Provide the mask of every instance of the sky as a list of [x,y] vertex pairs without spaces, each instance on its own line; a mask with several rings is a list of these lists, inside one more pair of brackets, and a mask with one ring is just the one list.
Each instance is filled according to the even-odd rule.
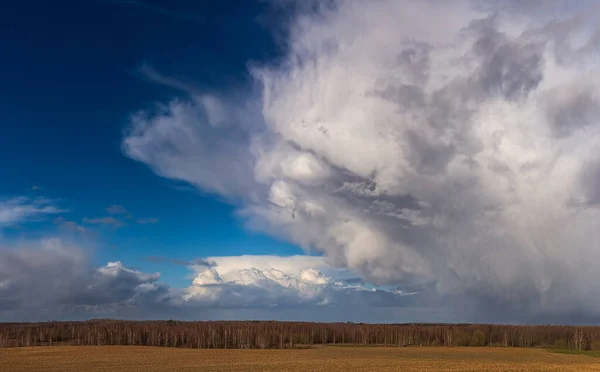
[[315,1],[271,0],[249,1],[210,1],[108,0],[47,2],[26,0],[9,4],[0,16],[0,248],[0,321],[106,318],[147,319],[251,319],[386,322],[597,323],[600,319],[600,240],[597,233],[600,221],[600,106],[598,6],[592,1],[434,0]]

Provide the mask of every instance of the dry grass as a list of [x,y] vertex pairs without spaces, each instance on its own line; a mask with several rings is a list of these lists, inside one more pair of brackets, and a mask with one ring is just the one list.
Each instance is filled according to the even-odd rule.
[[141,371],[145,372],[162,371],[368,371],[575,371],[600,371],[600,360],[588,356],[559,354],[537,349],[477,348],[387,348],[333,347],[299,350],[206,350],[119,346],[79,347],[41,347],[0,349],[0,372],[37,371]]

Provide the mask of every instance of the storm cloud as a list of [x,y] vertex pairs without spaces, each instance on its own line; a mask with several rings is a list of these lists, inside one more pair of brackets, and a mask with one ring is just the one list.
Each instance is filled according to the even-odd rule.
[[160,276],[158,273],[148,274],[127,268],[119,262],[110,262],[99,268],[93,268],[90,264],[89,252],[71,243],[56,237],[39,240],[26,241],[8,245],[4,242],[0,242],[0,317],[5,320],[48,320],[52,319],[88,316],[109,316],[118,312],[120,307],[154,307],[169,299],[168,287],[157,282]]
[[123,143],[124,154],[151,167],[160,176],[190,183],[200,189],[220,195],[235,204],[249,227],[289,240],[378,285],[396,286],[435,297],[455,311],[480,319],[492,319],[497,312],[522,321],[545,316],[572,322],[575,315],[593,318],[600,312],[600,287],[594,284],[599,273],[600,172],[598,91],[600,72],[598,57],[600,36],[591,1],[570,7],[566,2],[377,1],[343,1],[301,12],[288,26],[284,58],[271,64],[253,67],[250,71],[260,94],[249,93],[241,102],[239,93],[193,95],[189,101],[173,101],[160,109],[136,113]]

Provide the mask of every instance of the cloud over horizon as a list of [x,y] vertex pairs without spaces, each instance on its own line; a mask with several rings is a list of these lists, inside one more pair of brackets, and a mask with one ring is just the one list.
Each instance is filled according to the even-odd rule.
[[598,58],[600,34],[590,1],[569,8],[565,1],[559,18],[554,7],[543,2],[385,1],[338,1],[334,6],[300,13],[289,25],[285,56],[280,61],[250,69],[261,94],[249,94],[241,101],[239,92],[199,95],[136,114],[122,145],[125,155],[147,165],[160,176],[184,182],[233,202],[249,227],[282,238],[325,256],[333,266],[353,271],[372,283],[432,293],[455,311],[475,316],[502,312],[517,320],[551,315],[567,321],[577,314],[594,318],[600,311],[600,288],[595,283],[600,262],[598,226],[600,219],[600,158],[597,150],[600,136],[600,68]]
[[[146,273],[131,268],[116,260],[96,268],[91,265],[90,252],[69,241],[56,237],[37,240],[21,241],[17,246],[0,243],[0,318],[6,321],[25,321],[67,319],[85,319],[101,317],[147,319],[178,317],[182,319],[227,319],[263,317],[270,313],[261,310],[280,309],[285,313],[292,309],[304,319],[323,320],[324,314],[334,314],[351,305],[357,308],[347,314],[354,319],[364,320],[356,310],[362,311],[368,306],[392,306],[415,307],[411,295],[388,289],[373,287],[361,281],[352,280],[346,273],[328,266],[322,257],[298,256],[289,257],[267,256],[210,257],[188,263],[196,276],[188,288],[173,288],[160,281],[160,273]],[[271,314],[270,319],[285,319],[286,314]]]
[[105,266],[95,269],[90,266],[89,251],[72,242],[56,237],[20,241],[16,244],[0,241],[0,317],[4,320],[49,320],[61,318],[80,317],[84,314],[111,314],[123,307],[150,303],[155,304],[162,302],[168,294],[168,287],[157,283],[160,274],[147,274],[126,268],[119,262],[110,262]]

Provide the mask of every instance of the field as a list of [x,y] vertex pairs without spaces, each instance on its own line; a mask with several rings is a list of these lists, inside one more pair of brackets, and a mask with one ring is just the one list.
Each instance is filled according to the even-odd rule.
[[574,355],[554,353],[539,349],[497,348],[458,348],[419,347],[397,348],[371,347],[328,347],[308,349],[276,350],[228,350],[184,349],[149,347],[109,346],[89,347],[56,346],[0,349],[0,370],[4,372],[37,371],[139,371],[147,372],[160,371],[361,371],[533,371],[600,371],[600,359],[584,355]]

